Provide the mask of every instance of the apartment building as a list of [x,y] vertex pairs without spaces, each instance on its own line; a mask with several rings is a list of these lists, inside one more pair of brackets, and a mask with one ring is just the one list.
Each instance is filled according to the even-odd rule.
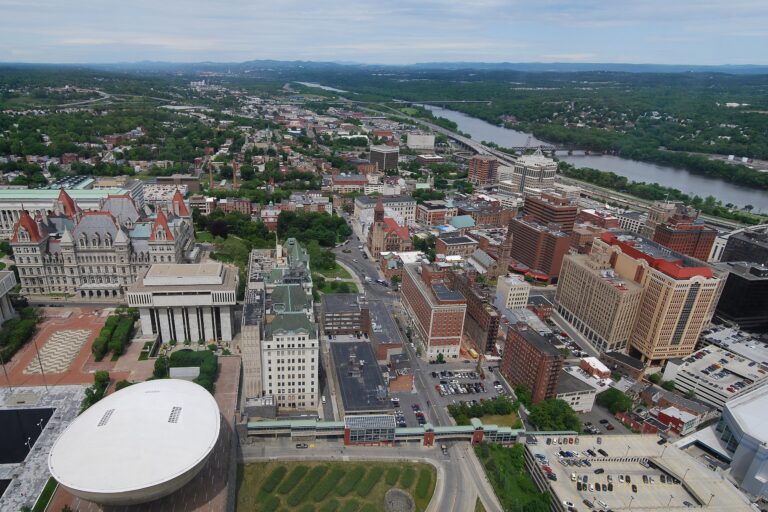
[[[409,196],[399,195],[393,196],[383,196],[381,197],[385,210],[385,215],[395,219],[402,225],[411,225],[415,223],[416,219],[416,210],[417,204],[416,200]],[[374,214],[374,209],[378,201],[378,197],[357,196],[354,202],[354,209],[353,216],[362,222],[371,222]]]
[[429,227],[447,224],[453,216],[457,215],[457,210],[452,201],[434,200],[428,200],[417,206],[416,213],[416,221]]
[[509,309],[521,309],[527,307],[531,286],[522,276],[514,274],[515,275],[502,276],[498,278],[496,296],[496,306],[500,308],[503,307]]
[[544,337],[524,323],[509,326],[500,368],[501,372],[512,386],[525,386],[531,390],[533,404],[546,399],[555,398],[558,392],[558,385],[564,361],[562,355],[557,348]]
[[511,176],[506,174],[503,178],[512,182],[514,192],[524,193],[529,189],[549,189],[554,187],[557,164],[554,160],[543,155],[540,150],[536,150],[533,154],[518,157],[512,169]]
[[511,257],[519,263],[523,263],[524,267],[516,266],[513,262],[513,268],[538,280],[551,282],[557,279],[563,258],[569,251],[571,244],[571,237],[559,229],[556,225],[546,226],[525,218],[516,218],[511,221],[509,226],[514,242],[511,249]]

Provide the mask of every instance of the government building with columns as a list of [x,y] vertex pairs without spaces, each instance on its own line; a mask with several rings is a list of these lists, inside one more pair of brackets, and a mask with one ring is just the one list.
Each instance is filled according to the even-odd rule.
[[201,340],[207,342],[232,341],[234,314],[239,276],[236,268],[216,262],[194,264],[153,264],[146,273],[127,289],[128,306],[139,309],[142,333],[146,336],[159,335],[163,343],[172,340],[180,342],[187,340],[194,342]]

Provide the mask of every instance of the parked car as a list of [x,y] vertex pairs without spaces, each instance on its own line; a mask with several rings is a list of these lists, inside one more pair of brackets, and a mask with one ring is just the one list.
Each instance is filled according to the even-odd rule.
[[296,446],[297,449],[304,449],[308,448],[308,444],[304,443],[297,443]]

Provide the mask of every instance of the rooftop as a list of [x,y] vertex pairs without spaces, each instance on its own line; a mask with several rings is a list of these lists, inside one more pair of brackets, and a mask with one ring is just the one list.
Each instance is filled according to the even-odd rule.
[[324,294],[322,300],[324,312],[334,314],[351,312],[355,313],[360,311],[359,298],[358,294],[354,293],[333,293],[331,294]]
[[[637,509],[646,512],[663,512],[689,510],[684,502],[689,502],[702,509],[722,512],[751,511],[747,498],[720,474],[712,471],[675,446],[670,444],[658,445],[659,436],[653,435],[628,435],[592,436],[580,435],[578,446],[569,444],[567,449],[556,443],[545,445],[545,436],[539,436],[537,445],[526,445],[526,449],[534,453],[540,453],[550,461],[549,465],[558,477],[557,481],[546,480],[554,497],[558,502],[571,501],[582,511],[582,502],[586,499],[594,503],[596,508],[619,510]],[[571,473],[581,476],[588,475],[589,483],[607,483],[608,474],[612,476],[613,492],[578,491],[576,482],[571,480]],[[578,459],[591,458],[592,468],[579,468],[558,463],[560,450],[576,451]],[[685,485],[660,484],[660,474],[673,476]],[[603,449],[608,456],[585,457],[582,451]],[[621,483],[617,477],[621,475],[631,475],[631,484]],[[653,476],[656,483],[643,483],[642,475]],[[644,459],[650,463],[648,469],[638,462]],[[593,472],[600,468],[605,471],[602,475]],[[636,485],[637,493],[631,490],[632,485]],[[603,501],[606,505],[598,504],[598,500]]]
[[447,245],[477,244],[477,241],[467,236],[446,236],[438,238]]
[[349,414],[391,410],[391,405],[387,398],[387,389],[370,342],[331,342],[330,347],[339,385],[339,389],[342,399],[344,411]]
[[706,385],[711,388],[719,389],[721,393],[735,395],[748,386],[768,378],[768,367],[762,365],[717,346],[708,346],[692,354],[684,360],[679,372],[687,373],[699,382],[698,387]]
[[600,235],[601,240],[607,244],[617,246],[626,254],[637,259],[643,259],[652,267],[676,279],[686,279],[696,276],[708,278],[713,277],[712,269],[705,263],[697,259],[684,255],[634,233],[616,232],[607,232]]
[[582,392],[589,391],[596,391],[595,387],[574,376],[569,372],[564,369],[561,373],[556,391],[557,394]]
[[768,344],[756,339],[747,333],[731,327],[725,327],[702,334],[701,339],[704,343],[715,345],[726,349],[736,354],[751,360],[762,364],[768,366]]
[[224,268],[223,264],[218,263],[179,264],[163,263],[153,264],[147,272],[144,278],[144,286],[156,286],[180,284],[186,285],[209,284],[223,284]]
[[768,431],[765,427],[768,423],[768,394],[764,385],[727,402],[726,403],[726,408],[738,423],[741,429],[748,434],[764,443],[768,442]]
[[54,478],[66,487],[98,493],[125,493],[142,489],[175,479],[198,465],[208,457],[218,439],[221,420],[218,406],[212,395],[199,385],[182,380],[162,379],[138,383],[107,396],[80,415],[57,439],[48,458],[49,469]]
[[530,344],[540,351],[555,356],[560,357],[562,356],[560,352],[553,344],[549,342],[547,338],[526,325],[524,326],[510,326],[510,329],[517,333]]

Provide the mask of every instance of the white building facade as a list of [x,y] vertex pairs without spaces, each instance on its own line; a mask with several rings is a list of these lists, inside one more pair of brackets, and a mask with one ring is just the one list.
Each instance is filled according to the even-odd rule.
[[153,264],[147,273],[127,290],[128,306],[139,309],[142,332],[145,336],[158,335],[163,343],[173,340],[197,342],[201,340],[207,343],[232,341],[234,313],[239,276],[236,268],[217,263],[194,264]]

